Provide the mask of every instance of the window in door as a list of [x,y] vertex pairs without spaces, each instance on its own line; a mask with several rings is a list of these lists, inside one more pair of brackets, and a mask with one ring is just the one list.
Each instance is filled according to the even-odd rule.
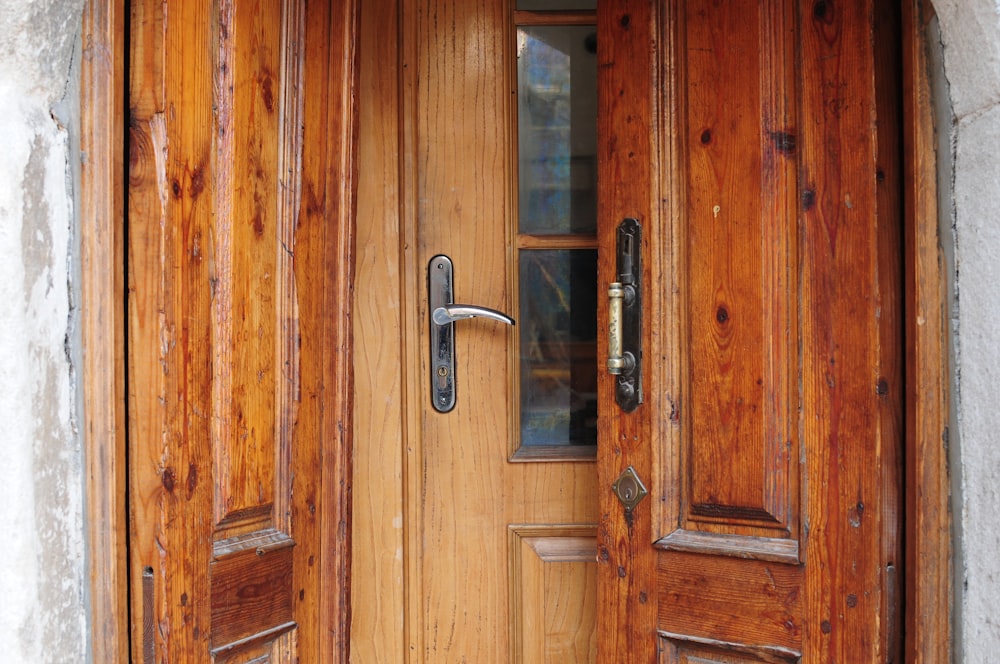
[[519,402],[519,433],[512,456],[514,460],[594,459],[597,431],[597,370],[596,105],[596,35],[594,2],[555,0],[520,0],[515,11],[518,157],[516,241],[518,316]]

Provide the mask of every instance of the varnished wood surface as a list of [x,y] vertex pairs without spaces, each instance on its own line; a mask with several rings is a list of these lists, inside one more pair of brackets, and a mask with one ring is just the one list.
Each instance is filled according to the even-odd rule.
[[352,3],[257,2],[243,3],[172,0],[167,3],[133,3],[130,58],[129,272],[131,579],[144,592],[132,594],[133,659],[150,655],[162,662],[208,661],[211,652],[219,661],[346,661],[348,656],[350,461],[351,443],[350,308],[354,166],[355,8]]
[[[922,487],[921,492],[908,491],[907,590],[907,661],[948,662],[951,642],[950,529],[946,449],[940,442],[947,431],[946,313],[944,303],[942,266],[936,228],[936,174],[930,92],[928,87],[923,27],[932,11],[925,1],[904,2],[907,153],[907,296],[908,326],[907,459],[908,485]],[[120,142],[105,137],[116,132],[123,117],[113,91],[122,89],[121,5],[94,0],[87,3],[84,49],[82,115],[84,121],[81,218],[101,221],[81,224],[81,239],[84,261],[82,309],[85,347],[84,394],[87,421],[88,491],[94,640],[95,661],[124,661],[126,620],[124,571],[115,581],[116,551],[123,552],[124,495],[119,489],[114,495],[102,493],[122,484],[125,466],[123,444],[121,417],[109,411],[112,377],[117,375],[113,335],[105,312],[111,310],[123,312],[122,290],[113,284],[121,252],[110,248],[119,225],[121,203],[114,203],[118,168],[112,166],[121,154]],[[95,56],[106,52],[107,61],[87,54],[91,48]],[[98,345],[108,350],[98,355]],[[87,132],[88,118],[94,128]]]
[[[642,338],[646,366],[666,371],[667,357],[658,355],[653,340],[669,318],[670,296],[671,262],[665,257],[670,245],[663,244],[664,255],[657,254],[657,229],[668,226],[659,218],[662,210],[657,187],[663,116],[667,109],[652,91],[660,89],[666,99],[675,88],[670,77],[659,78],[652,43],[664,44],[659,6],[647,0],[629,0],[598,5],[598,190],[599,288],[617,280],[615,245],[617,225],[626,217],[636,218],[644,228],[643,239],[645,295]],[[670,413],[669,398],[657,381],[658,370],[644,372],[646,403],[630,414],[623,413],[614,400],[612,378],[603,370],[598,373],[599,412],[598,465],[599,516],[598,525],[598,661],[656,662],[655,641],[657,602],[656,561],[648,552],[656,537],[651,516],[658,513],[660,499],[653,495],[642,501],[626,519],[620,502],[609,489],[621,473],[631,465],[646,485],[657,491],[654,448],[650,443],[655,424],[648,412]],[[598,338],[599,359],[607,347],[607,327],[601,323]],[[598,297],[598,321],[607,321],[607,300]]]
[[902,3],[904,154],[905,227],[906,390],[906,529],[904,575],[905,581],[905,661],[920,664],[953,661],[953,562],[948,445],[949,429],[949,323],[946,267],[939,238],[937,145],[940,128],[935,127],[926,28],[934,13],[929,2],[913,0]]
[[403,417],[407,367],[403,364],[402,331],[405,312],[401,310],[401,233],[399,193],[401,163],[398,102],[399,51],[396,3],[369,4],[361,16],[359,112],[360,116],[359,161],[363,166],[359,176],[356,269],[357,289],[354,296],[355,439],[352,532],[353,551],[352,658],[355,662],[406,662],[404,634],[404,426]]
[[407,551],[417,559],[418,586],[408,608],[422,641],[414,661],[508,662],[511,648],[510,575],[507,529],[511,523],[593,524],[596,507],[593,463],[508,463],[509,439],[516,435],[514,329],[478,319],[456,326],[458,396],[455,410],[445,415],[430,410],[427,398],[426,266],[432,256],[443,252],[455,262],[455,299],[516,312],[514,255],[510,250],[514,218],[513,181],[516,143],[513,122],[513,28],[503,4],[486,0],[457,3],[426,0],[405,4],[404,53],[415,57],[406,73],[413,81],[414,126],[404,150],[414,150],[412,214],[416,230],[416,270],[405,276],[410,306],[420,313],[417,328],[419,357],[406,359],[417,380],[410,407],[419,408],[419,429],[407,433],[414,452],[407,476],[419,480],[419,491],[408,498],[418,502]]
[[[602,163],[601,229],[606,234],[625,215],[648,219],[648,278],[657,286],[646,309],[651,322],[644,334],[648,401],[634,414],[609,417],[599,447],[601,487],[630,464],[651,484],[651,500],[627,518],[609,492],[602,493],[600,540],[602,608],[599,645],[608,661],[655,661],[658,631],[669,643],[667,661],[730,661],[730,653],[744,652],[753,661],[881,661],[898,643],[890,568],[898,563],[902,384],[900,194],[896,111],[891,86],[893,36],[884,23],[870,24],[873,7],[863,3],[750,2],[721,5],[678,1],[632,5],[602,14],[605,83],[602,125],[615,148]],[[634,99],[652,78],[659,125],[619,98]],[[647,176],[634,159],[642,148],[659,178]],[[654,130],[653,147],[646,149],[636,125]],[[646,58],[653,42],[661,48],[659,63]]]
[[84,444],[86,479],[86,512],[90,597],[92,661],[113,664],[128,662],[128,598],[125,436],[124,207],[124,103],[123,99],[124,3],[111,0],[87,1],[83,12],[81,77],[80,176],[81,330],[83,348]]
[[[443,252],[455,261],[455,298],[505,310],[515,310],[512,179],[515,164],[511,85],[514,61],[511,16],[501,2],[404,1],[397,24],[394,2],[366,5],[364,76],[361,155],[371,169],[362,169],[359,259],[368,289],[355,291],[359,356],[356,467],[355,519],[372,519],[357,529],[354,649],[357,661],[394,661],[394,652],[412,662],[462,661],[509,662],[514,650],[545,648],[547,644],[512,641],[514,593],[507,528],[511,524],[593,525],[596,509],[594,462],[508,462],[514,428],[513,331],[483,320],[456,325],[458,403],[453,413],[437,414],[429,406],[426,274],[429,258]],[[587,589],[585,563],[560,563],[574,570],[558,575],[541,601],[582,604]],[[574,648],[581,635],[564,635],[554,626],[548,648]],[[399,25],[401,45],[399,80],[390,62],[392,30]],[[532,616],[545,616],[548,605],[521,605]],[[400,84],[399,108],[393,105],[393,85]],[[532,632],[545,640],[545,629]]]

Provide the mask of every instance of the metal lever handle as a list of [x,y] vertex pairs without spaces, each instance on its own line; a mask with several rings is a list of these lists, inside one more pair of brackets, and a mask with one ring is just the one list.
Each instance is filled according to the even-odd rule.
[[455,350],[454,322],[475,317],[487,318],[513,326],[515,320],[504,314],[491,308],[453,303],[453,266],[449,256],[437,255],[431,259],[428,268],[428,301],[430,313],[430,381],[432,406],[439,412],[447,412],[453,409],[456,403]]
[[463,304],[450,304],[434,308],[431,319],[438,325],[445,325],[460,320],[477,317],[488,318],[509,325],[515,325],[514,319],[499,311],[485,307]]

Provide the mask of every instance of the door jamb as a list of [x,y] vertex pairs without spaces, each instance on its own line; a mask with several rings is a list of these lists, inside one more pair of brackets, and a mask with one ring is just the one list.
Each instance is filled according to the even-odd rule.
[[904,575],[904,661],[933,663],[953,661],[953,586],[949,464],[946,441],[948,435],[950,378],[947,303],[947,278],[939,236],[936,140],[928,54],[927,23],[934,13],[928,0],[903,0],[902,5],[903,126],[904,288],[905,390],[904,421]]
[[81,285],[80,317],[83,366],[82,377],[85,490],[90,654],[92,662],[127,663],[129,655],[129,613],[128,604],[125,415],[125,354],[124,223],[125,167],[124,160],[125,22],[126,0],[86,0],[83,9],[80,117],[80,211],[77,224],[80,245]]
[[[124,195],[125,0],[86,0],[83,13],[80,142],[81,146],[80,209],[77,226],[80,240],[83,420],[88,588],[90,601],[89,633],[92,662],[128,663],[127,532],[125,429],[125,384]],[[904,280],[906,353],[905,458],[905,552],[905,661],[931,663],[951,660],[953,636],[952,540],[947,450],[940,442],[947,435],[949,378],[946,278],[938,235],[936,142],[927,60],[926,24],[933,11],[925,0],[906,0],[902,3],[904,183]],[[337,565],[341,593],[339,627],[348,627],[349,563]],[[346,20],[344,54],[349,54],[358,42],[357,20]],[[353,118],[336,117],[345,133],[358,121],[350,103],[342,109]],[[353,0],[343,16],[356,18],[360,4]],[[349,523],[349,504],[337,508],[344,523]],[[346,658],[348,636],[341,634],[342,657]],[[353,181],[339,188],[353,197]],[[344,201],[339,210],[353,210],[351,201]],[[349,476],[350,463],[338,466]]]

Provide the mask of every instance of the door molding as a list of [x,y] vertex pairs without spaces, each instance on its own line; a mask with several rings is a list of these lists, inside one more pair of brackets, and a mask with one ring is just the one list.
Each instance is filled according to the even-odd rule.
[[83,7],[80,118],[80,210],[77,227],[80,245],[81,293],[80,317],[83,352],[82,386],[87,558],[90,604],[90,651],[93,662],[127,663],[129,653],[127,546],[125,399],[124,180],[125,0],[88,0]]
[[[84,361],[81,372],[86,519],[85,531],[89,600],[89,648],[92,661],[124,664],[129,661],[129,631],[127,552],[128,525],[126,443],[125,282],[126,230],[125,96],[126,92],[127,0],[85,0],[82,17],[80,163],[78,232],[81,271],[79,311]],[[349,661],[350,486],[352,446],[352,396],[350,298],[353,272],[357,114],[356,107],[359,0],[330,3],[329,18],[332,38],[329,44],[316,44],[313,54],[323,59],[327,94],[325,144],[331,166],[322,191],[313,192],[324,200],[331,217],[322,262],[327,267],[317,279],[324,289],[321,296],[331,314],[324,333],[323,379],[325,398],[321,433],[329,448],[322,465],[324,504],[330,506],[324,516],[320,616],[328,626],[322,647],[323,661]]]
[[[83,439],[86,480],[86,550],[90,598],[90,635],[93,661],[127,663],[129,624],[127,605],[125,470],[124,208],[125,174],[124,154],[125,0],[86,0],[83,15],[81,77],[79,250],[81,270],[79,311],[83,349]],[[905,487],[922,487],[921,493],[908,489],[905,502],[906,601],[906,662],[951,661],[953,618],[952,532],[947,451],[941,442],[948,429],[950,368],[948,362],[947,283],[938,234],[937,165],[925,26],[933,11],[924,0],[905,0],[903,7],[904,273],[906,361],[905,442]],[[354,177],[356,59],[358,0],[335,4],[339,42],[331,45],[330,58],[340,58],[341,67],[331,67],[331,87],[342,91],[330,108],[330,125],[344,141],[330,140],[345,177],[331,178],[329,194],[337,196],[342,217],[353,219],[356,181]],[[350,455],[352,440],[349,386],[350,320],[345,314],[335,326],[337,366],[333,367],[331,433],[342,427],[343,445],[329,469],[338,492],[328,523],[332,528],[349,523]],[[349,547],[341,546],[341,556],[331,567],[329,615],[337,624],[338,641],[329,645],[341,661],[347,661],[349,613]],[[353,252],[351,223],[341,224],[330,266],[339,266],[329,302],[348,303]]]
[[948,282],[939,237],[936,140],[928,54],[927,24],[934,13],[928,0],[907,0],[902,3],[902,79],[904,194],[904,330],[905,348],[904,455],[904,553],[905,557],[904,650],[905,662],[952,662],[954,601],[949,465],[946,440],[948,434],[950,378],[947,303]]

